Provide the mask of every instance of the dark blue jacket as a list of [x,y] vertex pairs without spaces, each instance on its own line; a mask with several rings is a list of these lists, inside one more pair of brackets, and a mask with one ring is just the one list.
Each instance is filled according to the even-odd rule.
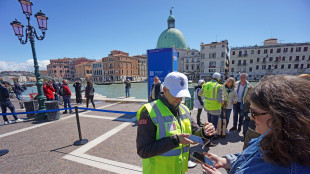
[[8,89],[4,86],[0,84],[0,103],[5,103],[10,101],[9,94],[9,93]]

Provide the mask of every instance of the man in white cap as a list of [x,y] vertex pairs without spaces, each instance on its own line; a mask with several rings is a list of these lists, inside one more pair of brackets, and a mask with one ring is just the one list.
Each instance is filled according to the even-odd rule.
[[140,157],[143,158],[143,173],[151,174],[166,173],[175,173],[182,174],[186,172],[188,167],[189,151],[189,145],[193,142],[187,138],[192,134],[206,138],[211,138],[215,133],[215,127],[210,123],[205,123],[204,128],[199,127],[199,125],[192,120],[190,114],[189,110],[185,105],[181,104],[182,97],[191,97],[188,88],[188,79],[184,74],[177,72],[170,72],[165,78],[164,82],[163,95],[160,95],[158,100],[152,102],[144,105],[141,108],[137,113],[138,126],[136,144],[137,142],[137,152]]
[[221,74],[220,74],[217,72],[215,72],[212,76],[212,80],[204,84],[201,91],[197,94],[204,97],[205,101],[205,108],[207,112],[208,116],[208,122],[210,122],[215,126],[215,130],[217,128],[219,116],[221,115],[221,106],[224,100],[223,99],[223,89],[221,84],[219,84],[219,82],[221,78]]

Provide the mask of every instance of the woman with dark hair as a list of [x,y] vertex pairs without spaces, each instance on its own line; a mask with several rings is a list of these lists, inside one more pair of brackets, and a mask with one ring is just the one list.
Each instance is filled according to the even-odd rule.
[[207,173],[220,173],[216,168],[224,168],[231,173],[297,173],[310,173],[310,97],[310,81],[305,79],[294,76],[289,76],[281,75],[279,76],[268,76],[258,83],[250,95],[251,109],[251,119],[255,121],[256,127],[256,132],[262,134],[259,138],[251,140],[248,147],[242,153],[236,154],[226,155],[222,158],[214,154],[208,153],[206,155],[215,162],[214,168],[209,168],[202,164],[203,168]]
[[86,106],[88,109],[89,100],[91,100],[94,110],[95,109],[95,105],[93,100],[94,96],[94,91],[95,91],[93,87],[93,83],[91,82],[87,82],[86,90],[85,90]]

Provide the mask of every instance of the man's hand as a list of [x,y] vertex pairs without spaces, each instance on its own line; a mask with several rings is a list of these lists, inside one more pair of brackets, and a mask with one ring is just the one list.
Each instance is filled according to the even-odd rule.
[[185,138],[190,136],[190,134],[184,133],[181,134],[177,135],[179,140],[181,144],[185,145],[192,144],[196,144],[194,142],[189,139]]
[[206,122],[203,127],[204,128],[204,132],[206,136],[211,136],[215,134],[216,132],[215,133],[215,128],[213,124],[208,122]]

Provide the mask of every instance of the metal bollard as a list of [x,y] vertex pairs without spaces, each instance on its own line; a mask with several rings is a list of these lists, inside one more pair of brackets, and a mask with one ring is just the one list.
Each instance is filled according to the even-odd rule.
[[81,131],[79,117],[78,112],[78,108],[76,105],[75,108],[76,117],[78,132],[79,136],[79,140],[75,141],[74,144],[74,145],[78,146],[83,145],[87,143],[88,143],[88,139],[82,139],[82,136]]

